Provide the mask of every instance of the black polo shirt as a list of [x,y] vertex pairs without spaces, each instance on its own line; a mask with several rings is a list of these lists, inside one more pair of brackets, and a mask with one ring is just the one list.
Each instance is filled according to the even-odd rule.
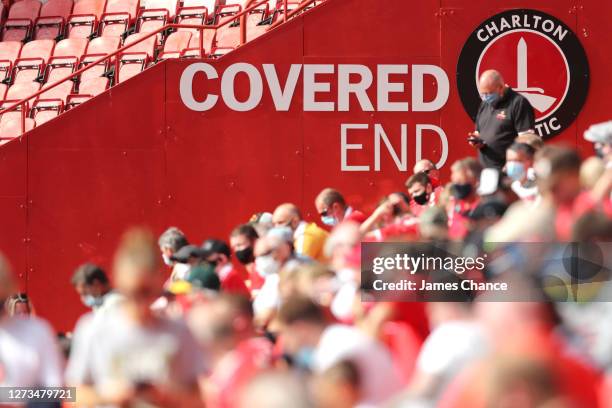
[[484,102],[480,104],[476,119],[476,128],[486,144],[479,152],[479,157],[483,166],[500,168],[505,165],[506,150],[511,145],[518,134],[534,128],[535,121],[534,110],[526,98],[508,87],[503,96],[492,104]]

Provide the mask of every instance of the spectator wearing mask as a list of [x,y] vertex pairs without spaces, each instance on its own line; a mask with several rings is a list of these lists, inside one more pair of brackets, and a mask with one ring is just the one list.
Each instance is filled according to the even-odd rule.
[[232,264],[231,259],[230,249],[226,242],[215,239],[207,239],[202,245],[201,249],[203,258],[208,262],[215,265],[215,270],[221,283],[221,290],[225,292],[244,296],[250,299],[250,294],[240,273]]
[[72,353],[66,373],[67,383],[77,387],[77,404],[83,406],[155,406],[194,407],[202,405],[197,380],[205,371],[205,359],[185,323],[158,316],[151,309],[151,304],[162,292],[163,275],[158,268],[158,257],[152,235],[142,230],[130,230],[124,236],[115,257],[114,266],[114,279],[118,290],[126,299],[117,307],[85,325],[86,335],[80,335],[81,326],[77,325]]
[[466,158],[456,161],[451,167],[451,179],[450,192],[451,196],[447,204],[447,213],[449,224],[449,237],[453,239],[466,237],[467,231],[467,215],[476,208],[480,201],[480,198],[477,193],[482,166],[473,158]]
[[259,290],[263,284],[263,278],[255,271],[255,264],[254,247],[259,236],[255,228],[249,224],[242,224],[233,229],[230,235],[230,246],[236,258],[240,264],[244,266],[247,274],[248,280],[246,283],[252,294]]
[[169,227],[159,238],[158,243],[162,256],[165,265],[171,267],[175,264],[171,259],[172,255],[176,253],[180,249],[185,246],[189,244],[189,243],[184,233],[176,227]]
[[520,199],[527,201],[534,201],[538,194],[535,178],[535,173],[533,169],[533,162],[535,151],[532,147],[527,144],[514,142],[506,152],[506,164],[504,168],[505,172],[512,181],[511,188]]
[[427,159],[424,159],[417,161],[413,169],[413,174],[423,173],[427,175],[434,189],[441,187],[439,171],[436,166],[431,160]]
[[188,244],[183,246],[177,251],[173,253],[170,257],[171,262],[173,263],[171,275],[165,286],[169,286],[173,282],[186,280],[188,277],[191,269],[201,263],[203,258],[201,249],[195,245]]
[[302,219],[301,213],[296,205],[289,203],[278,205],[273,214],[273,223],[274,227],[289,227],[293,231],[294,237],[294,248],[296,253],[300,255],[306,256],[318,261],[324,261],[325,259],[323,252],[323,248],[328,235],[328,232],[321,228],[315,223],[308,223]]
[[584,134],[584,139],[594,144],[593,145],[596,156],[603,160],[607,169],[612,168],[612,121],[601,123],[590,126]]
[[100,267],[94,264],[86,263],[77,268],[71,280],[72,284],[84,305],[96,312],[104,311],[115,306],[122,301],[122,296],[115,292],[112,288],[109,280],[104,270]]
[[344,360],[354,363],[361,379],[359,394],[361,398],[358,404],[378,406],[394,395],[400,388],[399,378],[388,351],[382,344],[352,326],[330,323],[321,307],[306,298],[296,297],[281,305],[278,315],[282,342],[293,363],[296,368],[317,373],[322,373]]
[[437,205],[441,189],[435,187],[429,176],[424,173],[415,173],[406,181],[405,186],[412,200],[410,204],[411,212],[418,217],[427,208]]
[[211,374],[206,380],[206,398],[207,406],[222,408],[236,407],[241,388],[257,375],[271,367],[272,343],[266,338],[258,336],[253,325],[253,313],[252,306],[249,300],[241,296],[223,294],[205,303],[200,303],[193,308],[187,318],[189,326],[201,347],[211,353]]
[[479,78],[478,89],[482,99],[476,118],[476,131],[469,134],[468,143],[478,149],[480,162],[485,167],[494,167],[500,170],[504,165],[506,160],[505,153],[507,149],[513,142],[517,134],[533,131],[535,123],[534,110],[527,99],[507,85],[499,72],[494,70],[487,70]]
[[318,195],[315,200],[315,207],[321,218],[321,222],[328,227],[332,227],[346,220],[361,223],[365,221],[366,217],[362,212],[355,210],[347,204],[341,193],[334,189],[330,188],[324,188]]
[[[10,316],[4,308],[0,308],[0,349],[2,356],[0,387],[58,387],[63,385],[62,375],[63,361],[53,330],[46,322],[34,316],[27,318],[17,315]],[[14,278],[7,261],[0,254],[0,298],[3,304],[15,290]]]
[[273,228],[263,237],[258,240],[255,247],[255,262],[257,272],[264,278],[264,282],[260,290],[256,295],[253,301],[253,306],[256,320],[260,325],[265,326],[272,318],[280,302],[279,284],[280,280],[279,273],[282,268],[288,268],[296,266],[297,262],[293,247],[293,233],[288,227],[281,227],[279,228]]
[[7,312],[9,316],[14,316],[27,317],[31,315],[35,315],[34,307],[30,299],[26,293],[18,293],[10,296],[5,303],[6,312]]

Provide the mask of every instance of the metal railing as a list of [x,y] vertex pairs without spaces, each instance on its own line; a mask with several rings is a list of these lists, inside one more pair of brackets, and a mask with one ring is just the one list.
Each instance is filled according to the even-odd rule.
[[[33,100],[66,82],[78,77],[83,73],[101,64],[112,61],[113,58],[117,57],[115,63],[118,68],[121,57],[127,50],[144,41],[154,36],[168,31],[172,29],[187,29],[199,31],[199,47],[200,57],[204,58],[204,30],[216,30],[230,24],[235,22],[240,18],[240,45],[246,44],[246,35],[247,31],[246,16],[251,12],[263,5],[268,3],[268,0],[261,0],[253,3],[245,9],[216,25],[201,25],[167,24],[154,31],[148,32],[143,36],[137,40],[95,60],[87,63],[85,66],[51,84],[46,86],[37,92],[23,99],[16,102],[0,111],[0,117],[9,112],[15,111],[21,108],[21,134],[25,133],[26,127],[26,117],[28,113],[28,103]],[[289,13],[287,13],[287,4],[288,0],[283,0],[284,17],[281,21],[280,19],[270,26],[266,31],[270,30],[285,22],[291,17],[303,10],[309,5],[317,0],[309,0],[301,4]],[[0,140],[9,140],[14,138],[4,138],[0,136]],[[118,76],[118,70],[117,68],[114,75]],[[143,52],[138,52],[138,54],[146,54]],[[46,100],[42,97],[41,102]]]

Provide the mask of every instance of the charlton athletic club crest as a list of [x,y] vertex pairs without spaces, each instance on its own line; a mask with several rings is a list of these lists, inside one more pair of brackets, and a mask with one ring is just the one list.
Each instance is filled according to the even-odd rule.
[[575,33],[567,25],[550,15],[534,10],[508,10],[490,18],[477,27],[468,39],[462,50],[457,67],[457,85],[464,108],[471,117],[475,118],[481,101],[477,87],[478,79],[481,73],[488,69],[495,69],[500,71],[506,83],[519,93],[529,100],[534,109],[536,120],[535,131],[545,138],[559,134],[571,124],[580,111],[585,101],[589,84],[589,67],[585,52]]

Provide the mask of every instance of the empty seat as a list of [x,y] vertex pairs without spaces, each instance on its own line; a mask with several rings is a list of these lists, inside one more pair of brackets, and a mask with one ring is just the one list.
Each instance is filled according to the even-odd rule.
[[79,86],[79,95],[89,95],[93,97],[103,92],[108,88],[109,84],[109,79],[105,77],[96,77],[94,78],[90,78],[86,80],[81,82]]
[[5,100],[21,100],[26,98],[34,94],[40,90],[40,83],[36,82],[24,82],[22,83],[17,83],[10,86],[6,95]]
[[177,14],[177,23],[181,24],[200,25],[205,24],[208,20],[213,18],[215,14],[217,4],[217,0],[185,0],[183,3],[183,7],[180,8]]
[[65,25],[72,11],[73,5],[73,0],[50,0],[43,5],[38,19],[35,25],[34,34],[34,39],[56,39],[63,33]]
[[[70,81],[65,81],[58,85],[48,91],[42,93],[38,99],[50,101],[48,100],[60,101],[65,102],[68,96],[73,93],[74,82]],[[56,81],[49,81],[50,84]]]
[[[99,37],[91,40],[87,48],[87,53],[81,58],[80,67],[78,68],[82,68],[98,60],[104,56],[112,53],[118,49],[120,45],[120,37]],[[85,80],[89,78],[103,75],[109,69],[111,64],[114,62],[114,58],[111,58],[86,71],[81,74],[81,81]]]
[[8,87],[9,86],[3,83],[0,83],[0,100],[4,100],[7,92]]
[[2,35],[3,41],[24,41],[30,34],[34,22],[39,16],[41,5],[40,1],[36,0],[23,0],[13,4],[10,9],[8,18],[3,28]]
[[86,50],[88,46],[88,40],[83,38],[69,38],[58,42],[55,47],[53,53],[53,58],[66,57],[75,57],[79,60],[83,54],[84,55]]
[[26,43],[22,48],[20,57],[16,62],[14,67],[13,80],[15,82],[26,82],[34,80],[42,73],[46,62],[50,59],[56,42],[52,40],[36,40]]
[[214,46],[217,48],[221,48],[234,49],[239,45],[240,41],[240,26],[231,26],[227,25],[218,29],[217,29],[216,33]]
[[106,4],[106,0],[76,0],[74,4],[73,10],[68,22],[68,38],[87,38],[97,31],[98,24],[104,11]]
[[[9,140],[18,137],[23,134],[22,127],[21,119],[17,119],[4,122],[0,125],[0,139]],[[32,130],[35,126],[35,121],[30,118],[25,118],[25,129],[23,129],[26,132]]]
[[181,56],[181,52],[189,47],[189,43],[192,36],[192,33],[188,31],[178,31],[169,35],[165,42],[163,50],[159,57],[159,60],[167,59],[172,58],[178,58]]
[[[203,39],[202,43],[204,51],[210,50],[212,49],[216,30],[214,29],[204,29],[203,32]],[[199,32],[195,32],[197,33],[193,34],[189,43],[189,56],[192,56],[194,51],[200,49],[200,36]]]
[[8,41],[4,42],[0,42],[0,81],[5,79],[10,76],[13,65],[20,55],[22,47],[22,43],[17,41]]
[[[19,106],[14,109],[1,115],[0,116],[0,125],[6,122],[16,120],[20,120],[22,116],[22,106]],[[14,100],[10,101],[4,101],[0,107],[0,111],[8,108],[16,102],[18,102]],[[27,108],[26,111],[27,113]]]
[[35,120],[36,126],[39,126],[58,116],[64,109],[64,102],[60,100],[37,100],[33,105],[31,109],[31,117]]
[[178,6],[178,0],[148,0],[138,19],[137,30],[139,32],[151,32],[159,29],[169,22],[174,21]]
[[215,47],[217,46],[213,47],[209,55],[211,57],[217,58],[222,56],[228,53],[234,49],[235,48],[229,47]]
[[[116,73],[118,83],[132,77],[146,68],[150,60],[153,60],[156,42],[156,35],[151,35],[150,37],[134,45],[121,54],[119,65],[119,72]],[[125,43],[126,46],[132,44],[150,34],[146,33],[136,33],[127,37]]]
[[139,4],[139,0],[107,0],[106,8],[101,20],[101,36],[119,36],[125,33],[136,17],[138,13]]

